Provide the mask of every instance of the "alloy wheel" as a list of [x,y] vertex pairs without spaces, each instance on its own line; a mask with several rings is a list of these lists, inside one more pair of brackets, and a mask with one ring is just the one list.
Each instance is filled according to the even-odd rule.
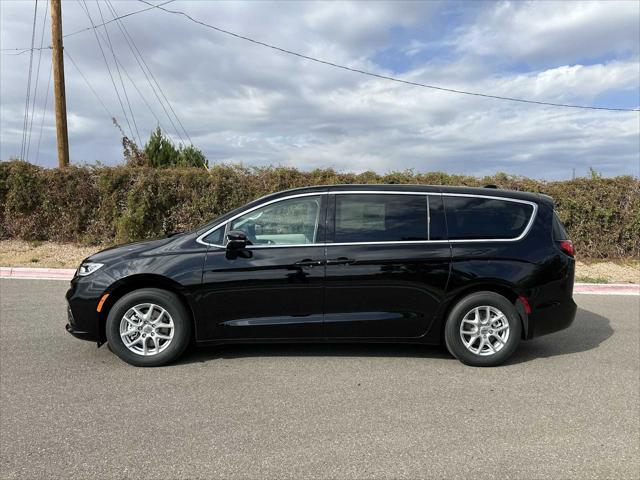
[[484,356],[488,356],[493,355],[500,351],[506,344],[509,338],[510,332],[509,322],[505,314],[498,309],[492,306],[478,306],[469,311],[463,318],[460,327],[460,336],[465,347],[471,352],[477,355]]
[[150,356],[159,354],[167,348],[171,343],[173,339],[175,329],[173,320],[171,316],[165,309],[158,305],[151,303],[142,303],[132,307],[125,313],[120,322],[119,332],[123,343],[127,349],[136,354],[143,356]]

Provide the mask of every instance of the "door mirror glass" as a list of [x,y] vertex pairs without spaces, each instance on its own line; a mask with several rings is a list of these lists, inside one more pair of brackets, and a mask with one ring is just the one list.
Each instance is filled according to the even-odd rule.
[[226,247],[230,250],[239,250],[244,248],[247,246],[248,242],[247,238],[244,232],[237,230],[233,230],[228,232],[226,236],[227,238],[227,243]]

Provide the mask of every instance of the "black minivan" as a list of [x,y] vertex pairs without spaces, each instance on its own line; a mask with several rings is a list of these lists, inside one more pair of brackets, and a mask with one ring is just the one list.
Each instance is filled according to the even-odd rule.
[[434,345],[444,343],[453,355],[469,366],[492,366],[505,362],[521,341],[569,327],[577,310],[572,297],[574,277],[574,248],[554,210],[553,200],[546,195],[487,188],[447,187],[415,185],[338,185],[308,187],[272,194],[226,214],[191,232],[107,249],[87,258],[79,267],[68,292],[68,332],[79,338],[107,344],[125,362],[139,366],[158,366],[176,360],[192,342],[198,345],[257,342],[401,342]]

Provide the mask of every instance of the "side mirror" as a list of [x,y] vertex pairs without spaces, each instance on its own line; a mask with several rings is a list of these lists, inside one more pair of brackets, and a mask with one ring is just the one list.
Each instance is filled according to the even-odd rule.
[[245,233],[241,231],[237,230],[233,230],[228,232],[226,236],[227,240],[226,248],[229,250],[240,250],[245,248],[249,242],[248,241]]

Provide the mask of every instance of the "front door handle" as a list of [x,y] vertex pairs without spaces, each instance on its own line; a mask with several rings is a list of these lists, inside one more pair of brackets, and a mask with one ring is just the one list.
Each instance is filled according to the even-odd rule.
[[296,268],[297,267],[309,267],[320,266],[324,263],[323,262],[319,260],[305,259],[295,263]]
[[327,265],[344,265],[351,264],[355,263],[355,259],[351,259],[346,257],[339,257],[335,259],[328,259],[326,262]]

